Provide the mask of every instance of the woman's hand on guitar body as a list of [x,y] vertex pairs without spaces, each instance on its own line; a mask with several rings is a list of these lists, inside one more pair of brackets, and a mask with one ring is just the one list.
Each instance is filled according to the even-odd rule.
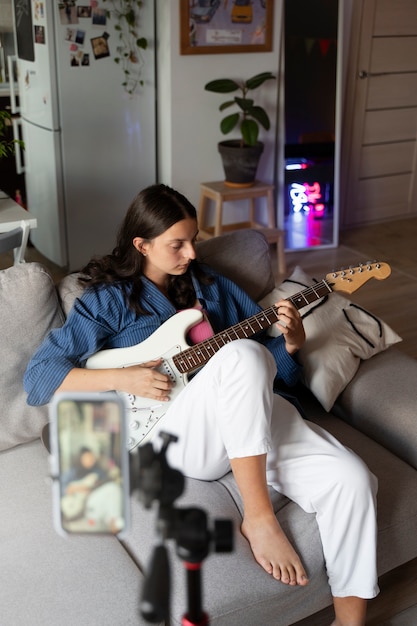
[[278,308],[279,320],[277,326],[284,336],[286,348],[289,354],[293,354],[301,348],[305,341],[305,333],[301,315],[295,306],[288,300],[280,300],[274,305]]
[[144,363],[120,369],[118,373],[120,376],[120,383],[117,389],[138,396],[150,398],[164,402],[169,400],[169,395],[173,384],[169,376],[160,372],[157,368],[162,364],[162,358]]
[[72,368],[56,391],[61,392],[73,391],[84,392],[102,392],[114,390],[152,399],[162,402],[168,401],[173,384],[169,377],[157,369],[164,359],[158,359],[132,366],[100,369]]

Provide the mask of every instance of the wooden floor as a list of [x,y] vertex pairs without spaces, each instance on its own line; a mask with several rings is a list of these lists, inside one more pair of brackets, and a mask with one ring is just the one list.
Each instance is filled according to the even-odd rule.
[[394,329],[404,340],[396,347],[417,359],[417,326],[416,322],[417,302],[417,218],[414,218],[348,230],[340,233],[340,245],[333,249],[287,252],[287,274],[298,264],[307,272],[319,280],[334,269],[346,268],[370,260],[384,261],[389,264],[392,271],[390,277],[383,281],[371,280],[350,297],[355,302],[380,317]]
[[[333,249],[290,252],[286,254],[287,268],[287,276],[297,264],[315,278],[320,279],[333,270],[357,265],[362,262],[377,260],[387,262],[392,270],[391,276],[384,281],[371,280],[351,296],[352,300],[380,317],[394,329],[404,340],[395,347],[417,359],[417,326],[416,322],[417,302],[417,218],[413,218],[353,229],[341,233],[339,246]],[[413,626],[417,624],[417,559],[382,577],[380,581],[381,593],[376,599],[370,602],[367,625],[372,626]],[[48,267],[57,281],[64,275],[63,271],[41,257],[34,248],[29,248],[26,257],[27,261],[40,261]],[[310,619],[299,622],[297,626],[328,626],[332,620],[331,610],[326,610]],[[13,261],[11,254],[0,254],[0,269],[11,266]],[[276,276],[277,285],[285,276]]]

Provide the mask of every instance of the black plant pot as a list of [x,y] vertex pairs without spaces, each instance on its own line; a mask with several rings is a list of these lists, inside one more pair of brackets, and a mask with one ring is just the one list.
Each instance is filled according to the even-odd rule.
[[223,141],[218,144],[218,149],[222,159],[225,176],[225,185],[241,187],[248,187],[253,185],[256,179],[256,175],[259,161],[265,145],[261,142],[257,142],[254,146],[241,146],[239,139]]

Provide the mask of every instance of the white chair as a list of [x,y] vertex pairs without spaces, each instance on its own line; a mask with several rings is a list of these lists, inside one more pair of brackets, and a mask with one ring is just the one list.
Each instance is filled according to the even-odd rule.
[[6,252],[13,249],[14,257],[14,264],[16,265],[25,261],[24,254],[26,247],[28,235],[27,229],[22,224],[22,226],[4,233],[0,233],[0,253]]

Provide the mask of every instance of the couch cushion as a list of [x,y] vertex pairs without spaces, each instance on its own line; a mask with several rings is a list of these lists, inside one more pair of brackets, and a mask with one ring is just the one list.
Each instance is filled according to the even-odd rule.
[[[321,609],[332,602],[323,563],[320,539],[314,515],[306,513],[286,498],[275,493],[274,503],[281,524],[303,556],[311,580],[307,587],[289,587],[279,583],[270,576],[255,562],[248,543],[240,533],[241,515],[234,497],[234,482],[230,474],[220,481],[208,482],[189,479],[186,483],[186,492],[175,503],[176,507],[199,507],[208,515],[208,527],[212,531],[215,519],[230,519],[234,525],[235,550],[230,553],[216,553],[211,543],[209,556],[202,563],[203,608],[209,613],[210,624],[228,626],[256,625],[273,624],[277,626],[287,625]],[[153,550],[158,543],[156,508],[146,511],[136,496],[132,503],[132,530],[123,542],[127,544],[129,551],[146,570]],[[181,618],[187,607],[186,569],[177,553],[175,541],[168,541],[171,570],[172,619],[171,624],[181,624]]]
[[14,266],[0,272],[0,343],[2,350],[0,365],[0,404],[1,408],[0,421],[0,451],[39,437],[43,426],[48,421],[47,407],[28,407],[22,381],[26,367],[31,357],[50,329],[61,325],[64,320],[58,301],[54,284],[51,277],[45,268],[35,262]]
[[393,348],[362,363],[357,374],[338,399],[333,411],[343,419],[378,442],[417,469],[417,360]]
[[[310,388],[326,410],[330,411],[338,396],[352,379],[359,367],[362,359],[367,359],[396,343],[402,341],[400,337],[384,322],[338,293],[333,293],[328,297],[326,296],[301,309],[306,335],[306,341],[298,354],[300,361],[304,367],[303,376],[304,383]],[[314,284],[314,280],[299,267],[296,267],[291,276],[259,303],[266,308],[282,298],[287,298]],[[275,336],[281,332],[274,324],[268,332]]]
[[[251,229],[245,229],[227,233],[221,236],[199,242],[197,246],[197,256],[200,261],[210,266],[235,282],[249,294],[253,300],[257,301],[273,289],[275,283],[271,263],[269,246],[264,236],[261,232]],[[239,264],[235,261],[239,259]]]
[[137,615],[141,582],[143,577],[118,540],[114,537],[72,536],[66,539],[57,534],[53,528],[51,496],[51,483],[47,480],[48,462],[46,451],[38,440],[0,453],[0,500],[2,504],[2,513],[0,539],[1,560],[0,575],[0,591],[1,623],[7,625],[54,626],[89,626],[96,624],[111,626],[126,624],[145,624]]

